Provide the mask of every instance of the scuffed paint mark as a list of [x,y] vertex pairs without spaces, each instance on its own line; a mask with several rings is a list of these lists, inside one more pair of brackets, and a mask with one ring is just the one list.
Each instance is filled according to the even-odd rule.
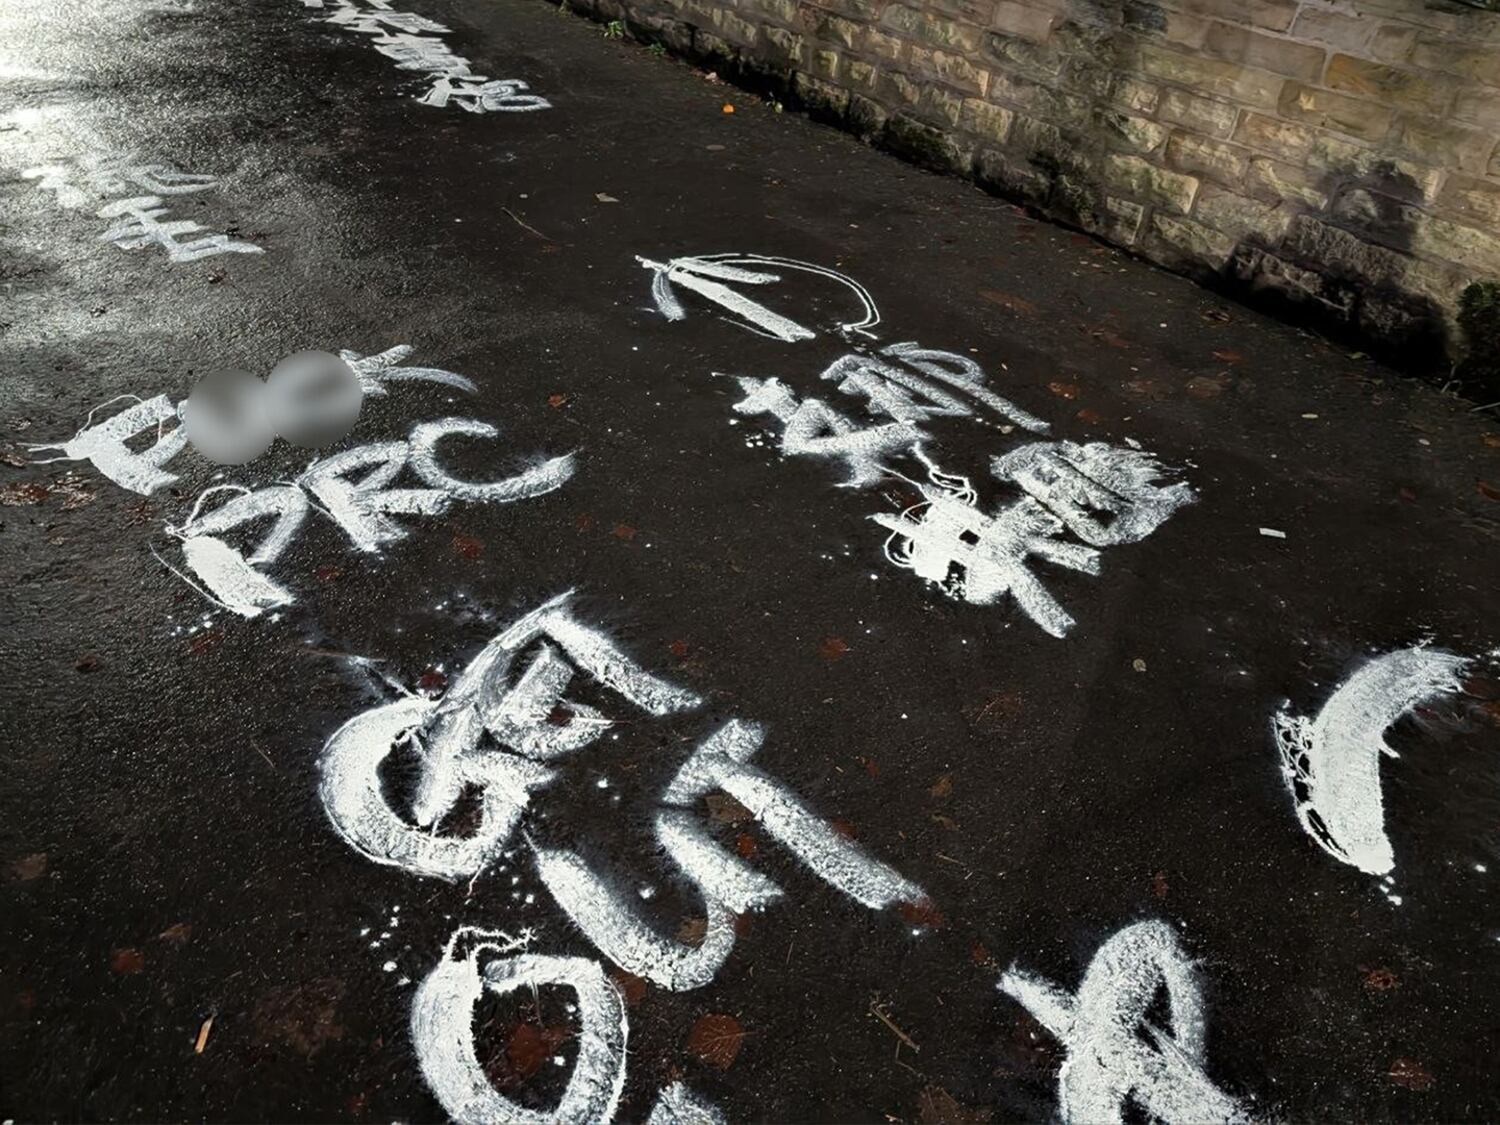
[[682,765],[662,797],[664,805],[686,807],[711,791],[719,790],[737,799],[774,839],[794,853],[815,875],[868,908],[878,910],[900,903],[916,905],[928,901],[924,891],[887,865],[871,857],[813,813],[786,785],[749,763],[764,741],[764,730],[758,724],[732,719],[697,747],[691,757]]
[[1338,687],[1313,719],[1278,710],[1272,721],[1284,779],[1294,798],[1296,814],[1305,831],[1330,855],[1371,875],[1387,875],[1394,869],[1395,857],[1385,830],[1379,764],[1381,754],[1398,757],[1385,738],[1387,728],[1431,697],[1461,692],[1461,678],[1470,661],[1455,655],[1419,646],[1392,652],[1368,661]]
[[[461,929],[452,936],[439,963],[422,982],[414,996],[410,1022],[412,1041],[423,1076],[444,1109],[461,1125],[596,1125],[612,1120],[625,1082],[628,1027],[624,999],[596,962],[585,958],[538,955],[495,956],[480,965],[482,955],[509,953],[515,940]],[[474,1008],[486,991],[496,996],[547,985],[564,986],[574,991],[579,1025],[575,1066],[559,1103],[547,1112],[530,1109],[500,1094],[490,1083],[477,1056],[474,1041]],[[456,944],[471,933],[478,939],[466,953],[458,956]]]
[[622,895],[617,893],[573,852],[557,849],[533,848],[539,873],[554,899],[598,950],[620,967],[672,991],[684,991],[708,985],[735,947],[734,913],[705,894],[707,928],[701,944],[694,946],[658,936]]
[[1143,451],[1096,442],[1080,445],[1072,442],[1031,443],[991,460],[992,471],[997,479],[1012,481],[1060,520],[1080,540],[1098,548],[1142,541],[1185,505],[1195,501],[1193,490],[1181,481],[1163,487],[1156,483],[1169,473],[1154,457]]
[[[1059,1072],[1059,1114],[1064,1123],[1124,1122],[1127,1102],[1137,1102],[1153,1119],[1168,1123],[1244,1122],[1250,1120],[1249,1109],[1217,1088],[1204,1073],[1205,1019],[1196,968],[1181,947],[1171,926],[1150,920],[1125,927],[1106,941],[1096,953],[1075,996],[1048,980],[1012,968],[1002,975],[998,988],[1019,1002],[1063,1044],[1068,1055]],[[1171,1030],[1159,1029],[1145,1018],[1160,989],[1165,991],[1171,1015]]]
[[729,281],[745,285],[768,285],[781,280],[781,275],[758,267],[804,272],[831,279],[850,290],[861,304],[863,315],[859,320],[838,325],[839,332],[871,335],[868,331],[880,322],[879,312],[869,292],[855,280],[838,271],[794,259],[754,254],[725,253],[674,258],[664,263],[637,256],[638,264],[653,272],[651,291],[657,311],[669,321],[682,321],[687,313],[674,291],[674,285],[693,291],[739,318],[748,330],[790,343],[816,338],[817,332],[762,305],[724,283]]
[[645,1125],[728,1125],[728,1119],[718,1107],[706,1101],[681,1082],[674,1082],[662,1091]]
[[[40,464],[62,461],[88,460],[106,477],[121,487],[145,495],[175,482],[179,478],[163,466],[186,447],[186,435],[178,419],[177,407],[163,394],[140,402],[94,426],[93,416],[100,409],[121,400],[136,397],[125,395],[112,399],[91,411],[82,427],[67,442],[28,445],[30,451],[59,450],[61,456],[35,461]],[[154,430],[157,436],[151,447],[141,452],[133,451],[126,442]],[[169,421],[177,424],[170,430],[162,429]]]

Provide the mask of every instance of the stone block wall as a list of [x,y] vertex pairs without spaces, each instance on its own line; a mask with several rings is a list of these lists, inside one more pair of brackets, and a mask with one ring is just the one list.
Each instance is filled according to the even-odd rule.
[[655,40],[918,162],[962,175],[1149,258],[1245,294],[1269,298],[1436,367],[1457,344],[1453,315],[1464,286],[1500,276],[1500,14],[1444,0],[568,0],[601,20],[623,20],[636,36]]

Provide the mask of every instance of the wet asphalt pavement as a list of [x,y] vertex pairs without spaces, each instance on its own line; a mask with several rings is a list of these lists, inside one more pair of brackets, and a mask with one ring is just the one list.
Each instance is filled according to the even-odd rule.
[[[0,1116],[24,1120],[441,1120],[407,1027],[412,996],[459,924],[533,932],[532,951],[601,960],[627,997],[630,1051],[618,1118],[644,1121],[662,1088],[679,1079],[734,1121],[1031,1121],[1055,1116],[1064,1046],[996,983],[1012,964],[1075,992],[1100,944],[1133,921],[1165,921],[1198,964],[1206,1029],[1201,1072],[1255,1115],[1274,1119],[1493,1120],[1500,1004],[1500,683],[1481,658],[1464,686],[1394,726],[1381,771],[1397,876],[1389,888],[1317,847],[1295,817],[1269,724],[1279,706],[1311,715],[1365,657],[1425,642],[1476,659],[1500,644],[1500,422],[973,189],[921,172],[535,1],[411,0],[404,7],[452,29],[442,40],[489,77],[523,79],[550,110],[482,113],[418,104],[426,81],[298,1],[10,0],[0,10],[0,504],[4,781],[0,786]],[[674,992],[613,967],[544,889],[521,841],[473,880],[449,883],[373,862],[338,837],[319,797],[319,753],[340,724],[409,690],[437,698],[502,627],[570,588],[576,613],[644,669],[704,697],[700,709],[654,719],[580,677],[572,694],[623,720],[532,796],[526,838],[571,846],[626,891],[663,936],[702,941],[704,905],[653,839],[651,809],[690,748],[732,717],[764,724],[758,765],[931,900],[873,911],[828,885],[724,797],[695,806],[711,836],[782,885],[783,898],[737,922],[735,948],[709,984]],[[1141,540],[1101,550],[1098,574],[1031,562],[1075,626],[1054,639],[1008,599],[972,605],[891,564],[875,516],[921,500],[910,478],[847,489],[842,460],[778,452],[779,422],[736,412],[735,375],[779,378],[804,398],[839,356],[903,341],[973,358],[995,392],[1050,425],[1054,440],[1141,444],[1198,494]],[[375,355],[395,347],[478,388],[414,380],[369,397],[348,446],[404,439],[417,424],[453,415],[496,425],[499,437],[446,439],[451,475],[488,481],[576,450],[576,474],[545,496],[395,517],[408,536],[367,554],[315,512],[269,571],[295,602],[246,620],[194,592],[173,534],[211,484],[289,481],[311,458],[283,443],[245,469],[221,471],[189,450],[170,462],[177,480],[144,496],[111,482],[87,460],[31,465],[116,395],[181,397],[209,370],[269,367],[302,347]],[[163,197],[174,217],[260,248],[185,261],[104,241],[109,194],[71,208],[24,170],[96,160],[213,175],[216,187]],[[869,336],[837,331],[862,311],[846,286],[791,269],[763,298],[816,336],[775,340],[681,286],[682,320],[660,315],[639,262],[732,251],[816,262],[862,283],[880,311]],[[576,1013],[550,988],[477,1010],[476,1052],[496,1090],[527,1107],[556,1103],[578,1052]],[[924,449],[999,505],[986,460],[1029,437],[1015,428],[944,415]],[[822,397],[852,416],[860,404],[822,383]]]

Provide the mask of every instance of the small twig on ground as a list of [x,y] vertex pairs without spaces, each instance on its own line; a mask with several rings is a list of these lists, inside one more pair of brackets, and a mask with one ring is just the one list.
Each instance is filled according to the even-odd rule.
[[881,1008],[876,998],[872,998],[869,1009],[869,1014],[873,1015],[890,1029],[900,1041],[909,1047],[915,1052],[920,1053],[920,1047],[903,1031],[899,1028]]
[[502,211],[524,229],[535,235],[545,241],[551,242],[552,240],[541,232],[527,223],[508,208],[501,207]]
[[1473,407],[1470,412],[1475,412],[1492,409],[1500,406],[1500,401]]
[[194,1050],[196,1055],[200,1055],[204,1052],[214,1020],[214,1016],[210,1015],[202,1024],[196,1040]]

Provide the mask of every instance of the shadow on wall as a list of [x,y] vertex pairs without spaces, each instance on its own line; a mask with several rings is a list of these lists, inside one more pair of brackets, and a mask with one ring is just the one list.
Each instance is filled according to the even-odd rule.
[[[819,50],[826,13],[790,3],[812,37],[811,73],[792,65],[804,37],[766,23],[752,47],[742,48],[688,19],[746,22],[706,1],[653,13],[654,0],[577,0],[595,20],[620,20],[640,41],[659,41],[741,86],[768,96],[920,166],[971,178],[986,190],[1200,281],[1222,293],[1373,352],[1406,370],[1447,384],[1462,346],[1453,327],[1465,278],[1457,269],[1421,256],[1432,183],[1419,183],[1405,163],[1336,139],[1327,141],[1317,160],[1297,166],[1259,158],[1288,177],[1251,183],[1242,164],[1232,175],[1214,161],[1244,161],[1243,150],[1203,138],[1228,136],[1234,120],[1213,122],[1158,113],[1132,101],[1132,76],[1148,71],[1146,56],[1173,13],[1144,0],[1075,0],[1043,44],[990,31],[972,49],[976,61],[992,68],[989,98],[959,98],[914,72],[876,75],[870,63],[845,59],[839,85],[817,75],[836,71]],[[976,0],[925,0],[934,11],[978,21]],[[966,66],[962,54],[944,56],[943,66]],[[883,5],[850,0],[874,17]]]

